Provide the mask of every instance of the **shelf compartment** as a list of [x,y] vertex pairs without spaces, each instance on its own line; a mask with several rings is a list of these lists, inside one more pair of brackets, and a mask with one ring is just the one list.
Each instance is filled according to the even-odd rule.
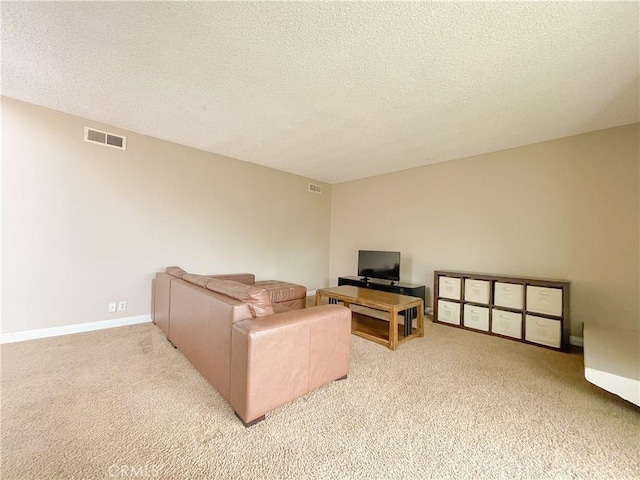
[[497,334],[517,339],[522,339],[522,313],[517,313],[493,308],[491,316],[491,332]]
[[488,305],[489,304],[490,288],[490,281],[471,279],[464,279],[464,299],[466,302],[470,302]]
[[458,303],[442,300],[438,300],[438,321],[456,325],[460,325],[460,304]]
[[561,316],[563,308],[562,295],[562,290],[558,288],[541,287],[528,285],[526,292],[526,307],[527,311],[539,313],[556,316]]
[[497,306],[521,310],[523,307],[523,293],[524,289],[522,285],[510,283],[504,283],[499,281],[494,283],[494,305]]
[[556,320],[532,315],[526,315],[525,324],[525,340],[535,343],[560,349],[562,332],[560,320]]
[[487,332],[489,331],[489,308],[485,307],[480,307],[468,304],[465,304],[463,311],[463,325],[466,327]]
[[438,293],[439,297],[456,300],[461,300],[461,278],[448,277],[444,276],[440,278]]

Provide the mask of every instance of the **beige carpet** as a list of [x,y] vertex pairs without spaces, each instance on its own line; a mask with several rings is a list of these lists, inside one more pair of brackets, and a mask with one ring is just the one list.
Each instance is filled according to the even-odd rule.
[[477,478],[640,478],[640,412],[638,408],[584,381],[582,355],[561,353],[427,322],[425,338],[405,343],[395,352],[352,335],[352,369],[348,380],[331,384],[268,415],[265,421],[247,430],[235,417],[229,406],[165,339],[154,325],[147,324],[2,346],[1,474],[3,479],[103,479],[112,478],[215,479],[344,478],[364,479]]

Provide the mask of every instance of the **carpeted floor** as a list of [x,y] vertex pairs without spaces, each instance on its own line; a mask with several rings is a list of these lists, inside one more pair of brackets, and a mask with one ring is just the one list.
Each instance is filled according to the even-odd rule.
[[395,352],[352,335],[352,367],[348,380],[331,384],[268,415],[264,422],[247,429],[237,420],[229,406],[170,344],[153,324],[146,324],[2,346],[1,478],[6,479],[78,479],[137,478],[188,479],[313,479],[529,478],[640,479],[640,409],[584,381],[582,355],[562,353],[426,322],[426,337],[406,343]]

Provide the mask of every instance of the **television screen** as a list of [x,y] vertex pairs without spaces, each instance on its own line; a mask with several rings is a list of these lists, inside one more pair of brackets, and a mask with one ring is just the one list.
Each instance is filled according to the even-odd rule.
[[358,276],[370,278],[384,279],[394,281],[399,281],[400,277],[400,252],[380,251],[367,251],[359,250],[358,261]]

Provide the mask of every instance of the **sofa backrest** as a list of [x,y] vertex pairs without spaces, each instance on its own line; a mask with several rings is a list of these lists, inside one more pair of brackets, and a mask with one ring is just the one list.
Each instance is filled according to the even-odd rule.
[[180,278],[182,280],[192,284],[226,296],[239,301],[246,303],[253,318],[274,314],[269,295],[265,289],[230,280],[224,280],[210,276],[185,273]]
[[273,314],[274,313],[268,292],[266,290],[256,287],[233,281],[227,280],[210,279],[206,284],[206,288],[214,292],[219,293],[240,301],[247,303],[252,317],[255,318]]
[[238,273],[236,274],[209,275],[210,278],[215,279],[226,280],[230,280],[242,283],[248,285],[255,285],[255,275],[250,273]]
[[205,275],[192,274],[186,273],[181,278],[183,280],[206,289],[206,283],[212,279]]
[[212,385],[228,400],[229,396],[231,341],[231,334],[233,323],[245,319],[251,319],[252,315],[246,302],[200,287],[185,280],[174,278],[171,283],[170,328],[170,340],[189,360]]
[[165,269],[165,273],[166,273],[173,276],[178,278],[182,278],[183,274],[184,275],[188,273],[181,268],[177,266],[170,266]]
[[211,276],[190,274],[178,267],[168,267],[165,274],[157,274],[156,281],[159,277],[171,279],[169,292],[170,302],[167,337],[190,361],[225,398],[229,401],[230,389],[231,332],[233,324],[237,321],[274,314],[268,292],[264,289],[230,280],[223,280]]
[[[255,285],[255,275],[251,273],[222,274],[212,275],[206,275],[190,274],[178,266],[170,266],[165,269],[165,273],[178,278],[185,278],[188,274],[188,278],[191,283],[197,284],[199,283],[193,281],[198,279],[196,278],[209,279],[229,280],[249,285]],[[199,285],[205,287],[206,285],[206,281]]]

